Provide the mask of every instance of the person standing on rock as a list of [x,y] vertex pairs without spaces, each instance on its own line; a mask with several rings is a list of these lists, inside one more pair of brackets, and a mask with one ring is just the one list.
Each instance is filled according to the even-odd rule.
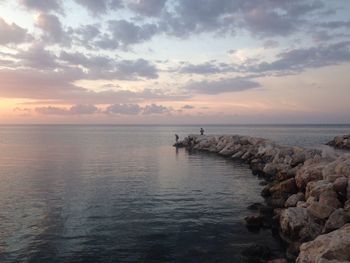
[[202,128],[200,128],[200,134],[203,135],[204,135],[204,129]]
[[179,139],[179,137],[176,133],[175,136],[176,143],[177,143]]

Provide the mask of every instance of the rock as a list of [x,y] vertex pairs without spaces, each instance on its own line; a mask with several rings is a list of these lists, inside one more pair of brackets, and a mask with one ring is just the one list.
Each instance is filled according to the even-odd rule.
[[299,201],[299,203],[298,201],[296,207],[306,208],[310,205],[308,203],[303,201]]
[[344,225],[350,221],[350,217],[348,215],[344,210],[345,209],[337,209],[330,215],[324,227],[323,232],[323,233],[327,233],[334,230],[341,228]]
[[277,167],[277,165],[273,163],[267,163],[263,169],[263,171],[266,175],[271,177],[275,177],[276,174],[278,170]]
[[249,215],[244,218],[246,222],[246,225],[248,229],[254,231],[258,230],[262,227],[264,219],[265,218],[261,215]]
[[327,143],[327,145],[333,146],[333,147],[341,149],[350,149],[350,135],[345,135],[341,136],[337,136],[332,140]]
[[287,257],[287,258],[295,260],[298,255],[299,255],[299,251],[301,243],[299,242],[293,242],[288,245],[286,253]]
[[285,207],[294,207],[298,205],[296,204],[300,201],[305,201],[305,197],[303,193],[299,192],[299,193],[291,195],[286,201],[285,203]]
[[316,218],[323,220],[327,219],[330,215],[335,209],[335,208],[329,206],[323,205],[318,202],[312,202],[307,208],[307,210],[310,214]]
[[257,211],[260,207],[265,206],[261,203],[254,203],[252,204],[247,207],[247,209]]
[[321,233],[322,228],[317,224],[314,221],[310,216],[305,208],[295,207],[291,207],[283,210],[280,216],[280,227],[281,235],[287,242],[296,241],[306,241],[311,240]]
[[279,259],[275,259],[267,261],[265,262],[267,263],[288,263],[286,259],[282,258],[277,258]]
[[270,258],[271,254],[271,250],[267,246],[258,244],[251,244],[241,252],[241,255],[243,259],[243,262],[252,262],[250,263],[259,262],[264,262]]
[[348,183],[348,179],[345,177],[338,177],[333,183],[333,189],[338,193],[343,196],[346,196],[347,189]]
[[302,244],[300,248],[300,253],[296,261],[298,263],[336,262],[350,262],[350,223],[341,228],[332,232],[318,236],[315,240]]
[[335,191],[331,190],[333,191],[326,192],[322,192],[320,195],[319,199],[319,203],[322,205],[331,207],[337,209],[335,208],[339,208],[342,206]]
[[296,183],[299,189],[305,189],[306,185],[310,182],[313,181],[317,181],[323,179],[322,170],[326,164],[322,163],[314,163],[312,164],[304,164],[297,172],[295,177]]
[[317,201],[319,198],[321,193],[328,192],[334,192],[333,187],[333,185],[329,182],[325,180],[321,180],[317,181],[312,181],[307,184],[306,189],[305,196],[307,200],[310,197],[314,197]]
[[292,194],[296,193],[297,189],[294,178],[292,178],[287,180],[286,180],[273,185],[270,189],[270,193],[274,193],[276,192],[281,193],[285,193]]

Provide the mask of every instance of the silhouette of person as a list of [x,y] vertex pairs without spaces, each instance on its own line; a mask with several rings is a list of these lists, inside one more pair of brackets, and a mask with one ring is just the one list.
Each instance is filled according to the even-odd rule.
[[204,129],[202,127],[200,130],[200,134],[203,135],[204,133]]
[[177,143],[179,139],[179,136],[176,134],[175,135],[175,139]]

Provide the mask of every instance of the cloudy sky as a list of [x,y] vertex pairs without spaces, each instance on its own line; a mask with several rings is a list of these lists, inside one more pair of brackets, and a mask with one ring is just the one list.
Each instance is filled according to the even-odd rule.
[[119,0],[0,0],[0,123],[223,123],[228,124],[251,123],[350,123],[350,1],[345,0]]

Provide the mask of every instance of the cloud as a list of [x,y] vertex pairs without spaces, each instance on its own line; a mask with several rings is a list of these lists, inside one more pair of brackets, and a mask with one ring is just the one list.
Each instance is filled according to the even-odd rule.
[[223,63],[222,63],[218,65],[215,64],[210,62],[205,62],[207,63],[197,64],[187,64],[181,67],[179,70],[180,73],[191,74],[213,74],[225,72],[232,70],[232,67],[227,64]]
[[157,26],[154,24],[144,24],[140,26],[128,21],[124,20],[110,20],[109,23],[109,29],[115,41],[119,42],[122,46],[126,47],[132,44],[141,43],[145,41],[150,40],[157,32]]
[[35,111],[40,114],[47,115],[89,115],[97,113],[99,111],[97,107],[93,105],[76,105],[69,108],[70,109],[59,107],[50,106],[46,107],[39,107],[35,108]]
[[337,43],[326,46],[322,46],[306,48],[295,49],[279,53],[277,57],[278,59],[272,62],[261,62],[255,65],[252,65],[245,68],[246,72],[256,72],[260,73],[265,72],[284,72],[285,74],[302,71],[307,68],[315,68],[327,66],[346,62],[350,62],[350,41],[345,41]]
[[181,108],[184,109],[194,109],[195,107],[191,105],[187,105],[189,104],[185,105]]
[[167,0],[132,0],[128,2],[128,7],[132,10],[142,15],[151,16],[155,16],[160,14],[164,7]]
[[55,101],[56,103],[101,104],[128,103],[147,100],[184,100],[190,97],[187,95],[182,95],[170,94],[163,90],[156,90],[144,89],[139,91],[119,90],[118,91],[112,90],[94,91],[72,84],[77,80],[82,79],[84,73],[78,69],[67,69],[64,71],[42,71],[26,69],[9,70],[3,69],[0,73],[1,84],[0,97],[7,98],[22,98],[43,101]]
[[80,37],[80,41],[84,44],[88,44],[86,43],[89,42],[95,39],[100,33],[100,28],[99,30],[100,25],[94,24],[90,24],[92,25],[85,25],[78,28],[73,32]]
[[54,15],[50,14],[40,13],[38,17],[37,18],[36,25],[46,33],[46,40],[56,43],[62,42],[62,41],[67,39],[67,35],[66,37],[64,30],[63,32],[62,26],[58,17]]
[[123,8],[123,4],[122,0],[75,0],[75,2],[84,7],[93,14],[95,15],[97,14],[106,13],[109,9],[113,10],[121,8]]
[[61,9],[61,6],[62,4],[60,0],[52,0],[48,1],[40,0],[20,0],[20,3],[24,5],[26,8],[44,12],[53,11],[57,11]]
[[148,61],[143,59],[139,59],[135,60],[123,60],[118,62],[116,66],[117,70],[117,75],[120,76],[127,76],[134,77],[138,76],[143,77],[150,79],[153,79],[158,78],[158,75],[156,67]]
[[39,43],[35,43],[26,50],[20,51],[15,55],[13,57],[20,60],[20,65],[35,69],[43,70],[48,69],[53,69],[58,67],[58,64],[56,62],[56,56],[49,51],[46,50],[43,44]]
[[17,44],[25,42],[28,36],[27,34],[27,30],[18,26],[15,23],[9,24],[6,23],[5,20],[0,17],[0,45],[4,45],[8,44],[13,43]]
[[62,115],[66,116],[73,115],[90,115],[98,113],[101,114],[105,114],[109,115],[113,114],[124,115],[137,115],[141,114],[145,115],[164,114],[169,114],[173,109],[160,105],[154,104],[146,105],[144,108],[137,104],[114,104],[110,105],[104,110],[95,106],[95,105],[88,104],[86,105],[74,105],[69,108],[63,107],[50,106],[42,107],[36,107],[35,110],[36,113],[44,115]]
[[252,81],[248,79],[240,78],[229,78],[227,79],[222,79],[210,81],[204,80],[205,81],[192,82],[184,87],[186,90],[191,91],[196,93],[207,94],[216,94],[232,92],[236,92],[248,90],[257,88],[261,86],[259,83]]
[[318,25],[325,28],[334,29],[340,28],[342,27],[346,27],[344,28],[350,27],[350,21],[332,21],[328,22],[321,23]]
[[140,113],[141,113],[142,109],[138,104],[115,104],[108,106],[105,111],[105,113],[110,114],[115,114],[132,115],[136,115]]
[[173,110],[170,108],[166,107],[162,105],[150,104],[152,105],[148,105],[143,108],[143,113],[144,115],[159,114],[169,113]]
[[275,48],[279,46],[279,42],[274,40],[268,40],[263,43],[263,47],[266,49]]

